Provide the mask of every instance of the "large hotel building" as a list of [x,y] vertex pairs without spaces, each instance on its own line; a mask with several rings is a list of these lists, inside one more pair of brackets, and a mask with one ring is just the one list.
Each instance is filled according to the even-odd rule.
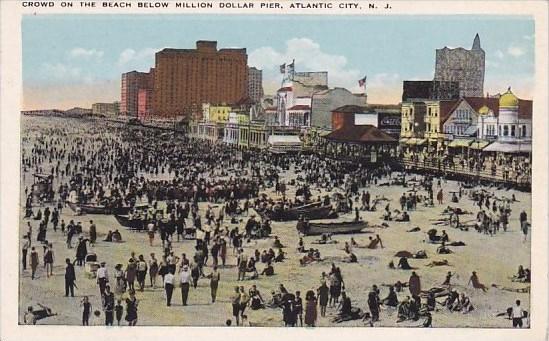
[[217,50],[217,41],[198,41],[195,49],[164,49],[156,53],[155,59],[154,86],[152,101],[152,112],[157,117],[178,119],[201,112],[202,103],[220,104],[224,103],[231,104],[245,98],[247,94],[248,80],[247,54],[245,48],[230,48]]
[[121,81],[121,91],[120,114],[130,116],[137,117],[139,105],[138,103],[139,95],[139,91],[143,89],[150,91],[152,90],[154,77],[154,69],[150,69],[150,72],[143,72],[133,71],[122,74]]

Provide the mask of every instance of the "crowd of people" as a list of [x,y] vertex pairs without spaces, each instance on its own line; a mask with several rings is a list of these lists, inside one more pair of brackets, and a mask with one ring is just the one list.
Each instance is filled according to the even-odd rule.
[[[419,273],[408,262],[409,257],[400,257],[398,269],[413,271],[408,282],[391,284],[382,296],[382,284],[374,285],[367,295],[366,306],[360,308],[351,300],[365,292],[350,292],[343,279],[344,266],[362,261],[356,250],[362,248],[370,250],[387,248],[378,233],[362,246],[352,238],[336,258],[324,256],[322,246],[309,247],[301,238],[295,252],[290,252],[273,229],[274,224],[266,215],[254,213],[279,210],[320,202],[351,214],[359,222],[362,212],[382,211],[381,220],[392,223],[410,223],[421,205],[431,209],[443,207],[443,187],[439,179],[394,172],[387,163],[373,168],[356,163],[329,159],[319,155],[273,155],[245,150],[238,153],[231,147],[153,130],[119,125],[93,124],[84,128],[69,120],[63,128],[48,128],[40,125],[27,127],[22,142],[22,170],[27,178],[23,195],[22,271],[27,272],[27,261],[31,267],[30,281],[39,279],[40,256],[47,279],[54,275],[57,251],[62,247],[75,256],[64,259],[65,296],[72,297],[83,274],[95,278],[100,306],[86,297],[81,300],[82,324],[87,325],[101,314],[101,324],[119,325],[123,319],[131,326],[137,325],[140,296],[156,291],[163,291],[166,306],[171,307],[175,287],[181,288],[181,306],[193,305],[202,289],[199,284],[207,280],[212,305],[218,301],[218,290],[224,283],[239,282],[230,298],[233,319],[236,325],[254,324],[246,310],[279,309],[284,326],[314,326],[330,315],[330,324],[359,319],[372,326],[390,318],[398,322],[424,320],[421,326],[430,327],[438,304],[450,311],[468,313],[474,310],[471,297],[464,290],[460,295],[450,284],[450,278],[439,288],[422,289]],[[480,209],[473,222],[462,221],[464,213],[451,207],[440,224],[462,229],[472,226],[479,232],[494,235],[509,228],[514,199],[498,198],[487,192],[467,191],[461,187],[451,200],[456,208],[461,200],[472,200]],[[139,230],[143,230],[143,245],[135,245],[136,252],[111,258],[105,257],[97,245],[123,240],[132,229],[112,228],[103,240],[94,221],[71,207],[68,203],[127,210],[127,219],[139,223]],[[303,266],[333,261],[329,270],[322,273],[318,287],[286,289],[291,280],[279,275],[278,267],[295,259]],[[367,187],[385,184],[412,190],[402,194],[396,204],[400,209],[391,209],[390,199],[380,196],[372,197]],[[281,283],[268,300],[261,295],[257,281],[275,281]],[[51,187],[39,189],[29,184],[33,173],[50,175]],[[438,240],[443,255],[453,241],[445,230]],[[475,289],[488,290],[474,271],[470,281]],[[520,228],[527,236],[528,217],[524,210],[520,215]],[[55,315],[50,311],[44,317],[33,318],[37,310],[27,310],[28,320],[32,322]],[[522,269],[517,278],[524,283],[530,278],[530,271]],[[290,180],[280,176],[291,169],[297,176]],[[192,246],[192,253],[180,253],[181,245]],[[324,235],[318,245],[329,245],[330,235]],[[338,192],[337,198],[313,193],[328,193]],[[257,242],[269,242],[268,246],[252,247]],[[409,287],[409,296],[404,293],[404,287]],[[514,164],[517,160],[501,161]],[[118,248],[114,242],[108,248]]]

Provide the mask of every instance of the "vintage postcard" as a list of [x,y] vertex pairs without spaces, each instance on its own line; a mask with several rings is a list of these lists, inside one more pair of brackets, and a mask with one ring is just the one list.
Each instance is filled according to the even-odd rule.
[[446,339],[542,340],[547,338],[548,109],[547,96],[547,2],[535,1],[407,2],[409,1],[2,1],[1,79],[2,159],[1,200],[2,340],[119,337],[255,337],[322,338],[399,337]]

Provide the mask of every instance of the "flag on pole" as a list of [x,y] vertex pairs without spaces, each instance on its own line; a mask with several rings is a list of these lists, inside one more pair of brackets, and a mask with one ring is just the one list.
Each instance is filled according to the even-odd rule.
[[364,87],[366,83],[367,76],[365,76],[365,77],[359,80],[358,81],[359,87]]
[[286,65],[285,63],[281,65],[280,66],[280,73],[284,74],[286,71]]

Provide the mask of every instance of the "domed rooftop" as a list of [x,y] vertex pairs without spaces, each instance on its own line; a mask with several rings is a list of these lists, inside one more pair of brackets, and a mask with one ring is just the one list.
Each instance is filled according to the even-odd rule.
[[499,99],[499,106],[502,107],[518,107],[519,101],[519,99],[511,92],[511,88],[509,87],[507,92],[502,95]]
[[478,113],[481,115],[486,115],[490,112],[490,108],[488,106],[484,105],[480,108],[479,107]]

